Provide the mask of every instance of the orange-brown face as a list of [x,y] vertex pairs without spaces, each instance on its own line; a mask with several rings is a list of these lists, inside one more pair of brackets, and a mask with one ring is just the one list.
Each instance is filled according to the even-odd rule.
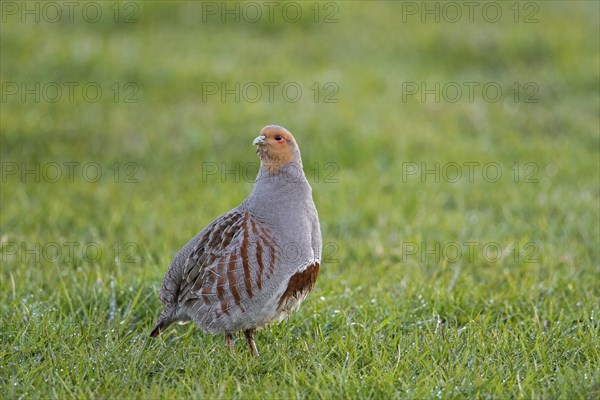
[[262,162],[275,172],[280,167],[292,161],[294,157],[295,140],[292,134],[286,129],[282,127],[274,125],[269,125],[262,129],[259,136],[254,140],[253,144],[257,145],[257,153]]

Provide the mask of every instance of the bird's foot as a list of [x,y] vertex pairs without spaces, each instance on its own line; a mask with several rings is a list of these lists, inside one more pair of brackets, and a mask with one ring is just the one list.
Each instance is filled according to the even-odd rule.
[[244,334],[246,338],[247,343],[250,349],[251,354],[255,357],[259,357],[259,353],[255,342],[253,338],[253,335],[254,331],[249,329],[244,331]]
[[235,354],[234,347],[234,342],[233,337],[231,334],[227,333],[225,335],[225,344],[228,351],[233,355]]

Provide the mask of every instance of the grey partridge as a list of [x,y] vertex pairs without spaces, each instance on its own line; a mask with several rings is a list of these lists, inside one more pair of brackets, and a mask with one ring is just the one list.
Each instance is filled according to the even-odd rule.
[[322,242],[319,219],[312,197],[312,190],[303,172],[300,150],[294,137],[287,129],[273,124],[263,128],[254,142],[261,164],[252,192],[240,205],[219,217],[188,242],[175,256],[165,276],[159,299],[165,307],[151,333],[153,338],[175,321],[194,321],[199,328],[210,333],[224,333],[227,348],[233,350],[233,333],[243,331],[252,355],[259,356],[253,337],[254,330],[272,322],[281,320],[297,309],[315,284],[321,263]]

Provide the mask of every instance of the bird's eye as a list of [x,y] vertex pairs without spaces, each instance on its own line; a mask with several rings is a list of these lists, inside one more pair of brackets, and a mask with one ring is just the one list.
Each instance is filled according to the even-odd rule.
[[282,138],[282,136],[280,135],[275,135],[274,139],[277,141],[280,141]]

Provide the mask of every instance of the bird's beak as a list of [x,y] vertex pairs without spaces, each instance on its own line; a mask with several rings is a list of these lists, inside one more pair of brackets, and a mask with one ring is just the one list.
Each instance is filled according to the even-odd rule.
[[265,140],[266,136],[265,135],[261,135],[254,139],[254,140],[252,144],[255,145],[263,145],[267,143]]

